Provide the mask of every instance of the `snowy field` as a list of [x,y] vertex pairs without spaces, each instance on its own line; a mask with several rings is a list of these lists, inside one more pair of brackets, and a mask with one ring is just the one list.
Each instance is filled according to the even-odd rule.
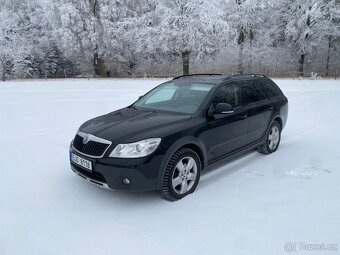
[[[212,254],[249,254],[268,255],[287,254],[291,246],[290,242],[297,243],[295,254],[340,254],[340,81],[328,80],[313,81],[281,80],[276,81],[289,99],[289,117],[279,150],[271,155],[265,156],[253,151],[241,157],[214,165],[204,174],[195,193],[178,202],[172,203],[160,199],[157,192],[139,193],[129,193],[105,190],[89,184],[70,170],[68,151],[69,144],[80,124],[88,119],[128,105],[163,80],[58,80],[50,81],[0,82],[0,167],[1,171],[0,200],[0,255],[33,255],[136,254]],[[299,242],[315,244],[337,244],[337,251],[303,251],[299,249]]]

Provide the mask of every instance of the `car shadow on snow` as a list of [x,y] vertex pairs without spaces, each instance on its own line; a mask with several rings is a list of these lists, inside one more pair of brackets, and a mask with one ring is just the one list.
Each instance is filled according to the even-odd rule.
[[[142,192],[133,192],[117,190],[108,190],[92,184],[76,175],[74,174],[71,183],[79,188],[81,193],[84,197],[84,200],[93,200],[106,203],[132,204],[136,206],[143,204],[149,204],[162,203],[165,201],[161,199],[158,191]],[[240,170],[250,164],[254,163],[254,161],[261,159],[261,155],[254,150],[253,150],[241,155],[231,157],[217,162],[210,165],[203,170],[200,181],[195,192],[198,192],[206,187],[211,185],[233,173]]]
[[259,154],[256,150],[252,150],[245,153],[235,156],[230,157],[219,161],[210,165],[204,169],[201,175],[201,179],[196,191],[197,191],[213,184],[227,176],[244,168],[250,164],[252,164],[256,161],[261,159],[264,155]]

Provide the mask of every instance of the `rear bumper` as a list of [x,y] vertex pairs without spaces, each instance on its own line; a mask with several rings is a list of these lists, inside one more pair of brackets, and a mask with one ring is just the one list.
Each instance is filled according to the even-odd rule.
[[[161,163],[163,156],[157,154],[150,157],[135,159],[100,158],[96,159],[85,156],[74,150],[71,145],[70,153],[73,153],[87,160],[91,160],[93,170],[90,171],[80,166],[70,162],[72,170],[81,177],[85,179],[89,182],[103,188],[112,189],[132,191],[149,191],[157,189],[157,180]],[[129,179],[130,184],[124,184],[122,180],[125,178]]]
[[284,105],[283,104],[280,110],[280,114],[282,122],[282,131],[285,127],[287,122],[288,116],[288,98]]

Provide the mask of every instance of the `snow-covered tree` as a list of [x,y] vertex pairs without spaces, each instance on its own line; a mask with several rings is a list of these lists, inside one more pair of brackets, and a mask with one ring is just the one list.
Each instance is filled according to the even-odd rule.
[[320,8],[320,18],[316,25],[316,30],[322,44],[322,40],[326,40],[327,50],[327,54],[325,68],[325,75],[328,76],[329,74],[329,66],[332,48],[336,48],[338,45],[338,51],[340,51],[340,20],[340,4],[339,0],[323,0],[323,4]]
[[[127,72],[133,73],[133,68],[135,60],[134,56],[137,51],[139,46],[136,40],[136,33],[141,32],[146,32],[147,26],[143,24],[142,17],[144,15],[148,12],[148,0],[135,1],[131,0],[112,1],[110,0],[102,0],[101,3],[100,14],[99,12],[102,28],[101,37],[102,35],[102,41],[101,54],[107,64],[107,68],[110,73],[114,67],[124,67]],[[137,27],[142,27],[143,31],[138,31]]]
[[[225,18],[229,25],[230,23],[231,30],[230,34],[232,34],[233,42],[237,44],[238,48],[239,59],[238,64],[238,72],[242,74],[245,70],[245,58],[252,59],[251,55],[253,50],[252,47],[255,39],[257,39],[257,34],[262,25],[268,10],[266,7],[265,1],[261,0],[236,0],[232,1],[227,1],[225,5]],[[248,50],[244,49],[248,46]]]
[[340,68],[339,32],[339,0],[289,0],[285,1],[269,0],[116,0],[0,0],[0,78],[4,80],[8,77],[46,77],[75,75],[81,73],[95,74],[105,76],[127,75],[132,76],[175,75],[180,73],[199,72],[261,72],[275,74],[290,74],[298,72],[302,75],[308,71],[333,73]]
[[222,20],[223,13],[219,8],[216,1],[200,0],[176,0],[172,1],[160,0],[154,7],[153,12],[147,12],[145,16],[141,18],[142,24],[147,27],[145,31],[140,29],[136,37],[144,49],[151,51],[159,50],[167,54],[180,54],[183,65],[183,74],[189,74],[190,55],[195,55],[199,57],[206,53],[210,54],[217,51],[222,40],[228,33],[228,25]]
[[[10,72],[11,66],[13,62],[15,57],[16,49],[18,49],[17,45],[19,40],[18,36],[15,32],[16,28],[16,19],[17,17],[6,8],[2,7],[0,11],[0,25],[1,23],[0,32],[0,66],[1,80],[4,81]],[[16,47],[12,46],[16,43]]]
[[299,65],[298,70],[300,75],[304,76],[304,67],[305,61],[307,56],[311,53],[313,44],[318,38],[318,34],[316,29],[316,25],[319,21],[321,17],[320,9],[321,9],[323,2],[319,0],[295,0],[290,2],[288,6],[288,10],[290,15],[290,19],[286,27],[286,35],[289,40],[292,44],[292,46],[298,56],[298,61]]
[[99,4],[97,0],[57,0],[53,2],[53,11],[50,15],[50,21],[53,28],[54,36],[59,43],[58,47],[64,52],[66,56],[74,59],[79,65],[82,70],[92,73],[94,72],[98,73],[99,58],[98,53],[100,50],[101,43],[99,34],[101,29],[98,14],[98,8],[100,8]]
[[0,42],[1,46],[0,55],[0,61],[2,72],[2,80],[11,75],[18,77],[47,77],[52,75],[57,71],[59,61],[57,52],[60,54],[52,38],[51,28],[46,21],[45,17],[45,13],[42,6],[38,1],[15,1],[5,1],[1,9],[0,20]]

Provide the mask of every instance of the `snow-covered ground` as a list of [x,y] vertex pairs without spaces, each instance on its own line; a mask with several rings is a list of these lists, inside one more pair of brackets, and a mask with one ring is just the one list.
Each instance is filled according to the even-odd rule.
[[[284,250],[291,248],[290,242],[297,243],[296,249],[299,254],[339,254],[340,242],[340,81],[276,80],[289,99],[289,116],[279,151],[266,157],[254,151],[236,159],[222,162],[212,167],[203,176],[195,193],[178,202],[172,203],[161,200],[156,192],[140,193],[129,193],[105,190],[89,184],[74,174],[69,168],[68,147],[79,125],[87,119],[124,107],[163,80],[58,80],[50,81],[0,82],[0,255],[83,254],[246,254],[272,255],[289,254]],[[299,247],[299,242],[322,244],[338,244],[337,251],[303,252]]]

